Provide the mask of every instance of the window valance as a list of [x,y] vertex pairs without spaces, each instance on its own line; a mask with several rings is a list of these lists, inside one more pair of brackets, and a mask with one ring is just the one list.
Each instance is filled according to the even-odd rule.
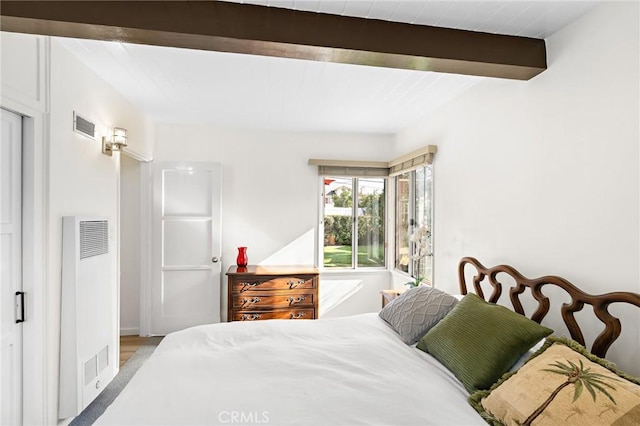
[[429,145],[393,160],[388,163],[389,171],[389,176],[393,176],[408,172],[417,169],[426,165],[432,164],[434,156],[437,151],[437,146],[433,145]]
[[310,159],[308,164],[318,166],[318,171],[319,175],[324,176],[332,175],[336,176],[355,177],[386,177],[393,176],[414,170],[425,165],[432,164],[434,155],[437,151],[437,146],[433,145],[429,145],[388,162],[370,161],[335,160],[319,159]]
[[388,162],[360,161],[336,160],[331,160],[309,159],[309,165],[317,165],[319,175],[324,176],[364,177],[386,177],[389,175]]

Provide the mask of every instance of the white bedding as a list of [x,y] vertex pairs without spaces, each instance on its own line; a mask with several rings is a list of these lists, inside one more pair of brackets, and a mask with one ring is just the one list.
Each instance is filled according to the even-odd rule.
[[315,425],[482,425],[486,424],[466,401],[468,393],[449,371],[427,354],[402,342],[394,332],[376,313],[350,317],[309,321],[259,321],[247,323],[235,322],[195,327],[168,335],[95,425],[197,425],[220,424]]

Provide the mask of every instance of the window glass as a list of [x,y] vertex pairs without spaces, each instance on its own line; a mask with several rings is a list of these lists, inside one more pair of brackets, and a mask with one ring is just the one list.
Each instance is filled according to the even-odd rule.
[[396,268],[404,272],[409,272],[410,255],[409,234],[409,214],[410,176],[409,172],[396,177]]
[[432,198],[433,178],[432,168],[430,165],[396,176],[396,269],[407,273],[413,277],[432,281],[432,255],[433,251],[431,230],[432,226],[433,196]]
[[357,267],[385,267],[384,245],[385,237],[384,233],[385,213],[385,202],[384,179],[378,178],[360,178],[356,179],[358,188],[357,195],[358,200],[357,221],[356,226],[358,231],[357,254]]
[[352,257],[353,213],[353,179],[336,177],[324,177],[325,186],[324,197],[324,267],[351,267],[353,263]]
[[325,176],[324,181],[324,229],[323,262],[325,268],[385,267],[385,178],[350,178],[331,176]]
[[415,226],[413,231],[415,240],[414,249],[414,256],[416,260],[416,269],[413,276],[431,279],[432,251],[431,227],[432,225],[432,169],[430,166],[417,169],[415,172]]

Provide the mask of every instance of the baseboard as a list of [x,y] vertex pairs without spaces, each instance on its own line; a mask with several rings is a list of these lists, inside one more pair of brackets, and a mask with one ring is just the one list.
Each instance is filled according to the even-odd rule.
[[120,331],[120,336],[128,336],[135,335],[135,336],[139,335],[139,327],[129,327],[127,328],[121,328]]

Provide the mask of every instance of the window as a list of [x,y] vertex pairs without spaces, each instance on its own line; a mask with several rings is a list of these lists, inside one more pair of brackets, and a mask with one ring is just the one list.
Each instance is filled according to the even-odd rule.
[[308,164],[318,167],[318,173],[323,179],[321,223],[323,264],[325,268],[386,268],[386,223],[385,200],[387,193],[385,185],[390,178],[395,179],[395,205],[397,221],[394,231],[395,249],[395,268],[416,277],[432,280],[432,247],[430,231],[432,227],[432,163],[437,150],[436,145],[428,145],[390,161],[367,161],[336,159],[309,159]]
[[432,189],[433,177],[431,164],[412,171],[403,173],[396,177],[396,244],[395,263],[396,269],[407,273],[415,278],[420,278],[432,281],[432,240],[431,236],[432,222]]
[[324,226],[323,263],[325,268],[362,268],[385,267],[385,183],[386,179],[369,177],[353,178],[334,176],[324,176],[324,205],[323,220]]

